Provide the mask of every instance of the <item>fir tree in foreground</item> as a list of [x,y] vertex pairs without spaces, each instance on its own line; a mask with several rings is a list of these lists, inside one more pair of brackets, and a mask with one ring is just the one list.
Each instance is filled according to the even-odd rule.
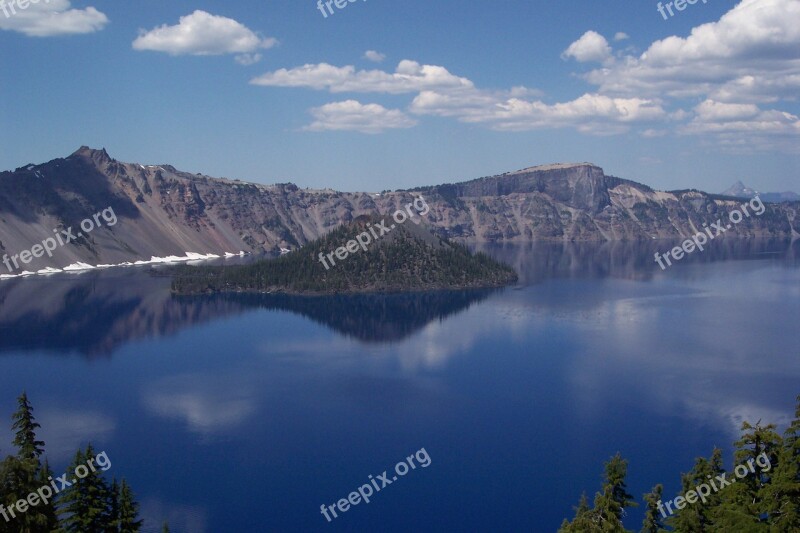
[[[686,502],[683,509],[674,509],[675,514],[665,519],[662,484],[656,485],[651,493],[644,495],[646,510],[641,533],[675,532],[680,533],[800,533],[800,396],[798,396],[795,418],[782,437],[773,425],[742,423],[742,436],[735,444],[734,471],[724,470],[722,450],[714,449],[710,458],[697,458],[693,470],[681,476],[682,488],[680,496],[686,498],[687,493],[722,476],[733,483],[713,491],[693,503]],[[559,533],[627,532],[622,523],[625,508],[634,505],[625,488],[626,463],[618,454],[607,463],[605,481],[601,491],[596,494],[593,508],[589,507],[584,493],[572,522],[564,520]],[[741,465],[750,465],[745,470]]]
[[627,463],[618,453],[605,464],[605,481],[601,491],[596,494],[593,508],[589,509],[585,494],[583,496],[577,509],[575,518],[572,523],[565,520],[559,531],[565,533],[579,533],[589,531],[618,532],[624,532],[622,520],[626,508],[636,506],[632,496],[627,491],[625,481],[627,470]]
[[[143,522],[138,519],[138,505],[129,486],[123,479],[120,485],[109,485],[102,475],[102,471],[88,465],[89,459],[94,459],[97,455],[91,446],[77,452],[67,472],[69,480],[76,478],[71,486],[56,494],[46,503],[39,501],[37,505],[29,506],[25,512],[19,512],[16,503],[50,484],[55,477],[46,459],[41,460],[45,450],[45,443],[37,439],[36,433],[40,426],[35,420],[32,407],[25,393],[18,398],[18,410],[12,415],[14,435],[13,444],[17,450],[17,454],[7,456],[0,464],[0,503],[5,516],[0,516],[0,533],[134,533],[140,531]],[[73,474],[79,465],[86,469],[87,475],[81,479]]]
[[658,509],[658,503],[662,500],[663,490],[663,486],[660,483],[653,488],[652,492],[644,495],[644,498],[646,506],[645,517],[642,528],[640,533],[659,533],[664,530],[664,525],[661,519],[661,515]]

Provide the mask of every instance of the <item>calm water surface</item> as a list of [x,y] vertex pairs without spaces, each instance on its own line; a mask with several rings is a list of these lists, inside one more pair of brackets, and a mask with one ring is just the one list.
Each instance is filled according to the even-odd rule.
[[[0,282],[0,417],[8,421],[0,432],[0,452],[8,454],[11,435],[7,425],[17,396],[24,388],[33,402],[54,471],[63,472],[77,447],[90,441],[112,459],[110,474],[130,480],[151,531],[167,519],[173,532],[326,531],[555,531],[585,490],[591,498],[600,485],[603,461],[618,451],[630,461],[628,487],[637,498],[661,481],[670,495],[679,489],[679,473],[690,469],[695,458],[720,445],[730,462],[730,448],[742,419],[788,423],[800,388],[800,244],[730,240],[663,273],[652,260],[655,244],[501,246],[486,250],[510,263],[522,274],[519,286],[499,291],[395,296],[308,298],[245,296],[172,298],[168,280],[135,269]],[[319,506],[334,503],[395,465],[423,447],[431,458],[430,467],[419,467],[328,524]],[[643,513],[635,508],[626,526],[638,530]]]

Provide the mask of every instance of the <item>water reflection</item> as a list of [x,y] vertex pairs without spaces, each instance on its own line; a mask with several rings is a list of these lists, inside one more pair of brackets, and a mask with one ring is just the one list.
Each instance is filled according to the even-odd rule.
[[[473,247],[490,254],[494,257],[513,266],[520,276],[520,283],[526,285],[537,284],[549,279],[598,279],[609,278],[642,281],[649,281],[662,272],[654,260],[654,254],[658,252],[662,254],[676,246],[680,246],[683,241],[660,240],[656,241],[619,241],[600,243],[585,242],[553,243],[536,242],[523,244],[509,243],[483,243]],[[800,259],[800,241],[791,242],[784,239],[728,239],[712,241],[702,253],[696,252],[675,263],[671,270],[675,270],[688,264],[699,264],[733,260],[753,260],[768,255],[795,263]]]
[[[733,241],[662,272],[651,258],[665,243],[572,244],[493,247],[492,253],[513,263],[524,277],[520,286],[489,294],[464,293],[312,299],[247,295],[173,298],[167,280],[132,270],[0,283],[0,404],[13,407],[15,396],[24,388],[34,400],[49,453],[90,440],[113,457],[115,474],[129,478],[141,500],[144,518],[155,527],[167,518],[174,531],[205,531],[426,530],[555,531],[582,493],[597,490],[603,461],[618,451],[630,460],[630,493],[641,494],[660,482],[672,496],[679,490],[680,472],[690,469],[695,458],[721,445],[728,461],[742,419],[784,423],[792,416],[800,373],[800,273],[796,243]],[[435,461],[423,476],[409,477],[388,496],[334,524],[326,524],[317,511],[319,504],[341,496],[359,480],[424,445]],[[116,355],[112,360],[41,356],[30,350]],[[642,523],[642,508],[630,511],[628,529]],[[540,475],[558,464],[558,479]],[[0,428],[0,441],[11,441],[10,429]],[[121,346],[150,336],[159,340]]]
[[[259,309],[287,311],[304,316],[345,336],[369,343],[401,341],[436,321],[443,321],[487,299],[495,291],[487,290],[434,292],[412,294],[305,297],[282,295],[247,295],[235,294],[178,298],[169,293],[169,278],[151,275],[140,269],[89,272],[79,275],[57,275],[45,278],[7,280],[0,283],[0,353],[41,350],[58,353],[79,353],[90,357],[109,356],[122,345],[135,340],[172,335],[186,328]],[[653,254],[679,244],[663,241],[652,242],[485,244],[474,246],[512,265],[520,273],[520,286],[536,285],[550,279],[615,279],[650,281],[659,276],[687,277],[710,275],[708,270],[692,269],[692,265],[736,259],[774,259],[788,265],[796,265],[800,256],[800,243],[777,240],[728,239],[713,242],[706,252],[693,254],[663,273],[653,261]]]
[[432,321],[445,319],[487,298],[493,290],[451,291],[406,294],[309,297],[280,295],[234,294],[195,297],[173,296],[169,291],[169,280],[141,272],[90,272],[79,276],[55,276],[50,278],[9,280],[0,284],[0,352],[45,350],[61,353],[77,352],[89,356],[108,356],[120,346],[132,340],[170,335],[183,329],[216,319],[238,315],[254,309],[283,310],[302,315],[344,335],[366,342],[398,341],[415,333]]

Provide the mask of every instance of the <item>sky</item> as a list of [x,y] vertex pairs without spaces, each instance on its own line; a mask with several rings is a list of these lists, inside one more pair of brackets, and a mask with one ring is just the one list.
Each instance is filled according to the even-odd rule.
[[157,1],[87,0],[2,0],[0,22],[0,171],[67,156],[82,145],[105,149],[117,160],[147,164],[171,164],[182,170],[267,184],[291,181],[302,187],[372,192],[454,182],[555,162],[593,162],[610,174],[666,190],[693,188],[719,193],[739,179],[760,191],[800,190],[800,0],[698,0],[677,6],[648,0],[603,1],[591,0],[550,1],[356,0],[326,7],[315,0]]

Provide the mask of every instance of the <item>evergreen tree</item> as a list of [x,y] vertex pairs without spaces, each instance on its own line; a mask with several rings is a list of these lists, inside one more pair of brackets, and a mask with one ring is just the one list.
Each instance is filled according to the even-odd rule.
[[162,528],[162,533],[170,533],[170,530],[167,522],[165,521]]
[[2,495],[2,499],[0,503],[6,507],[6,513],[10,521],[6,523],[5,518],[0,517],[0,531],[4,532],[12,532],[16,533],[25,528],[25,524],[20,520],[20,515],[17,511],[12,512],[9,508],[15,504],[20,499],[27,497],[26,483],[31,474],[30,469],[30,462],[21,460],[15,456],[9,455],[4,459],[0,468],[0,473],[2,477],[0,480],[0,495]]
[[[764,502],[765,488],[769,483],[772,475],[772,467],[776,466],[779,460],[778,455],[782,446],[782,438],[775,430],[775,426],[771,424],[761,427],[760,422],[753,426],[745,421],[742,426],[743,436],[736,442],[735,465],[734,472],[729,475],[730,480],[736,479],[736,482],[720,490],[720,505],[711,513],[716,531],[732,531],[755,532],[768,530],[767,519],[768,502]],[[759,458],[763,453],[769,460],[770,467],[765,468],[759,465],[764,460]]]
[[642,528],[640,533],[662,533],[665,529],[662,520],[663,516],[658,506],[662,499],[663,493],[663,485],[657,484],[650,493],[643,495],[643,498],[646,504],[645,516]]
[[627,491],[625,480],[627,473],[627,462],[618,453],[605,464],[605,477],[603,487],[601,492],[596,493],[593,509],[589,510],[585,495],[576,511],[576,516],[572,523],[564,521],[559,532],[568,533],[597,532],[626,533],[622,521],[626,508],[636,506],[632,496]]
[[594,507],[592,511],[593,518],[599,527],[598,531],[618,533],[622,533],[626,531],[623,526],[621,519],[625,510],[614,497],[613,487],[607,483],[604,487],[602,492],[597,493],[594,502]]
[[[36,439],[36,431],[41,427],[35,420],[32,407],[25,392],[18,397],[18,409],[12,416],[14,436],[13,443],[17,450],[17,457],[8,457],[5,463],[5,480],[6,498],[4,503],[9,506],[37,491],[37,489],[48,482],[42,480],[43,469],[40,458],[44,451],[44,442]],[[15,511],[14,527],[23,532],[49,531],[57,525],[55,518],[55,506],[51,501],[46,504],[40,502],[37,506],[29,506],[25,513]]]
[[777,533],[787,533],[800,531],[800,395],[799,397],[794,420],[784,434],[784,444],[772,476],[771,483],[764,488],[763,495],[772,530]]
[[704,496],[705,502],[701,499],[692,504],[688,505],[681,510],[676,510],[676,514],[666,522],[676,531],[699,532],[710,531],[713,524],[712,514],[720,502],[720,495],[710,484],[716,480],[717,476],[726,475],[723,464],[722,449],[715,448],[710,459],[697,458],[694,467],[689,473],[682,475],[681,481],[682,485],[681,496],[685,497],[689,491],[697,492],[697,488],[705,483],[709,488],[710,494]]
[[[724,469],[721,449],[715,449],[710,459],[698,458],[693,469],[682,477],[682,496],[685,502],[675,515],[664,522],[658,504],[662,497],[662,485],[657,485],[650,494],[643,495],[647,506],[642,533],[663,533],[668,530],[678,533],[800,533],[800,396],[794,418],[783,437],[777,433],[774,425],[742,423],[742,437],[735,443],[736,448],[733,471],[729,473]],[[596,495],[593,508],[589,509],[585,494],[572,522],[565,520],[558,531],[565,533],[602,532],[624,532],[621,521],[625,508],[633,505],[625,487],[627,464],[618,454],[606,464],[606,474],[603,490]],[[692,490],[696,496],[686,495]]]
[[571,523],[565,519],[560,528],[559,533],[597,532],[601,531],[595,520],[595,516],[589,507],[587,496],[583,492],[579,505],[575,508],[575,517]]
[[[102,476],[102,472],[94,470],[86,462],[96,456],[91,446],[77,452],[67,479],[73,484],[56,497],[55,493],[47,504],[42,501],[23,512],[17,510],[15,504],[40,488],[49,485],[54,476],[47,460],[41,461],[44,450],[44,442],[36,440],[36,430],[40,428],[33,415],[33,408],[24,392],[18,399],[18,410],[13,416],[14,444],[17,448],[17,454],[8,456],[0,462],[0,504],[4,504],[9,521],[0,516],[0,533],[105,533],[138,532],[142,526],[142,521],[137,519],[138,505],[135,501],[130,486],[123,480],[121,486],[109,487]],[[86,474],[83,479],[79,479],[76,470],[79,465]],[[11,505],[15,505],[13,517],[9,511]]]
[[620,509],[619,518],[625,515],[625,508],[639,506],[635,502],[632,495],[628,493],[625,481],[627,474],[628,461],[623,459],[618,452],[606,465],[606,484],[611,487],[611,496]]
[[118,523],[119,527],[118,531],[121,533],[134,533],[139,531],[142,525],[142,520],[138,520],[139,505],[135,500],[132,490],[125,480],[126,479],[122,479],[117,508],[118,510]]
[[[41,514],[42,518],[41,522],[44,526],[44,531],[55,531],[58,527],[58,515],[56,507],[56,502],[57,496],[55,493],[48,503],[41,502],[37,508],[37,512]],[[37,481],[37,488],[49,485],[53,475],[54,475],[49,465],[49,461],[45,459],[43,464],[40,469]]]
[[112,531],[116,532],[119,531],[120,523],[120,487],[115,478],[114,478],[110,487],[110,500],[109,513],[112,527]]
[[36,430],[42,427],[35,420],[33,413],[33,408],[29,402],[26,393],[24,391],[18,399],[18,411],[12,415],[13,424],[12,429],[16,431],[13,443],[19,450],[19,458],[38,461],[43,452],[44,442],[40,441],[36,439]]
[[[106,533],[113,530],[113,519],[111,515],[112,497],[111,489],[100,474],[91,472],[82,479],[75,475],[73,484],[65,489],[62,494],[63,509],[62,526],[67,533]],[[90,444],[85,451],[78,450],[69,471],[74,473],[79,466],[87,467],[88,459],[96,457],[94,451]]]

